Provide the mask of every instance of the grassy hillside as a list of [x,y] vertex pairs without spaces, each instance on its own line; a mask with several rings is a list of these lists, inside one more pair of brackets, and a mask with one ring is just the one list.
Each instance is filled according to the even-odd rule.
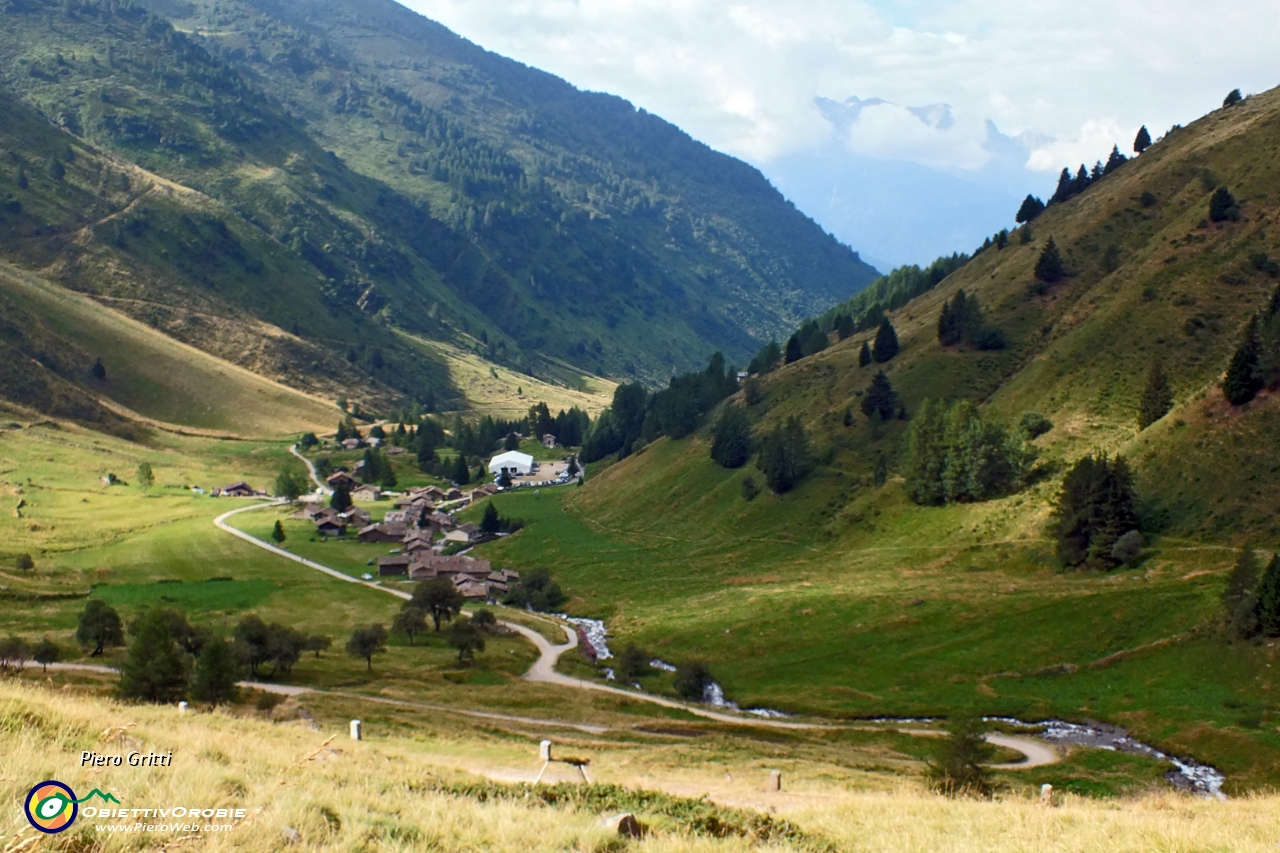
[[[532,521],[519,535],[481,550],[521,566],[550,566],[571,596],[573,611],[607,616],[617,645],[636,640],[669,660],[707,659],[730,697],[746,704],[842,715],[985,713],[1103,719],[1119,723],[1164,747],[1216,763],[1238,787],[1280,780],[1280,744],[1270,692],[1276,646],[1233,642],[1225,631],[1219,597],[1238,546],[1248,539],[1273,552],[1280,544],[1280,481],[1273,456],[1280,437],[1280,402],[1268,391],[1243,408],[1228,407],[1216,385],[1249,314],[1266,305],[1278,282],[1254,256],[1280,254],[1273,230],[1280,180],[1271,150],[1280,126],[1280,89],[1181,128],[1068,203],[1052,207],[1031,225],[1032,241],[984,251],[932,290],[890,314],[903,348],[888,364],[859,367],[858,352],[874,332],[859,334],[761,377],[759,399],[748,407],[757,434],[798,415],[813,446],[817,469],[792,493],[744,498],[743,479],[765,480],[753,465],[731,472],[710,461],[706,434],[677,442],[662,439],[622,462],[592,472],[585,486],[553,500],[522,495],[499,499],[502,512]],[[1049,417],[1054,428],[1036,440],[1041,460],[1028,488],[1004,498],[931,508],[910,502],[900,475],[909,420],[871,421],[860,412],[861,396],[879,369],[885,370],[910,416],[928,398],[973,399],[987,416],[1014,425],[1029,411]],[[1104,573],[1063,571],[1055,555],[1051,513],[1066,467],[1090,452],[1123,453],[1134,465],[1146,549],[1139,567]],[[963,287],[1010,343],[998,352],[940,346],[935,333],[942,304]],[[1147,368],[1157,358],[1173,378],[1175,409],[1141,432],[1136,416]],[[1051,236],[1064,251],[1069,277],[1047,289],[1034,283],[1033,266]],[[1209,190],[1225,183],[1242,204],[1240,221],[1207,224]],[[883,486],[873,476],[881,457],[889,469]]]
[[[76,293],[7,266],[0,266],[0,295],[13,312],[20,312],[21,324],[7,340],[9,346],[23,351],[19,335],[31,344],[39,336],[39,345],[25,352],[29,364],[72,384],[89,397],[105,398],[144,417],[158,421],[243,435],[265,435],[293,433],[328,425],[337,411],[333,406],[218,359]],[[103,358],[108,375],[99,381],[89,371],[97,357]],[[61,357],[47,366],[39,358],[53,359],[55,352]]]

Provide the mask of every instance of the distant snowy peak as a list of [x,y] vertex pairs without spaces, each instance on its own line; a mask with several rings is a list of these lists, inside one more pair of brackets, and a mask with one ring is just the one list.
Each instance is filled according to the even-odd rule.
[[[897,106],[893,102],[877,97],[862,99],[856,96],[851,96],[842,102],[822,97],[815,98],[815,103],[826,119],[833,124],[838,131],[846,131],[858,118],[863,110],[867,108],[882,105]],[[943,102],[916,107],[906,106],[906,110],[927,126],[944,131],[955,124],[951,106]]]

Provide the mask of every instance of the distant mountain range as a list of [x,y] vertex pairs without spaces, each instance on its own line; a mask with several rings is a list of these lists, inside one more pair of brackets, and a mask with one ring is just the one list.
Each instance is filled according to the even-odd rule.
[[1025,167],[1031,151],[1053,140],[1030,132],[1012,136],[1002,133],[991,120],[985,121],[985,137],[979,146],[986,163],[974,169],[924,165],[908,157],[892,158],[859,153],[850,141],[860,121],[878,111],[903,111],[921,124],[937,144],[957,133],[955,116],[949,104],[937,103],[915,107],[897,105],[881,98],[852,96],[842,101],[818,97],[813,103],[830,125],[830,135],[819,146],[760,164],[764,172],[783,193],[839,239],[865,247],[864,257],[883,270],[910,263],[924,264],[941,255],[972,250],[994,231],[1012,225],[1015,211],[1028,192],[1047,196],[1057,175],[1034,172]]
[[512,369],[569,381],[580,371],[653,382],[700,364],[717,348],[740,364],[764,341],[867,285],[877,271],[785,200],[755,168],[706,147],[670,124],[610,95],[578,91],[558,78],[492,54],[389,0],[274,2],[152,0],[144,7],[114,2],[11,0],[0,14],[0,96],[12,121],[1,142],[0,195],[11,201],[0,229],[0,257],[94,296],[177,338],[273,378],[326,394],[345,388],[372,401],[447,402],[459,394],[417,339],[449,340]]

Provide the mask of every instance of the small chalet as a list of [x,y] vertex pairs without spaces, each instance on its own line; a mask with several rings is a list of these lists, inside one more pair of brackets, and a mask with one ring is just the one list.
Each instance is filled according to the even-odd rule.
[[430,486],[421,490],[420,494],[427,498],[430,501],[437,502],[445,497],[445,491],[435,486]]
[[327,517],[317,523],[316,530],[317,534],[324,536],[341,536],[346,534],[346,524],[338,517]]
[[541,436],[541,442],[544,448],[549,449],[554,449],[557,445],[557,439],[555,435],[548,433]]
[[329,487],[335,489],[341,485],[349,491],[359,487],[359,482],[346,471],[337,471],[327,477],[326,482]]
[[453,545],[463,545],[470,544],[471,540],[471,536],[465,532],[459,529],[446,532],[442,541],[444,546]]
[[455,586],[457,590],[465,599],[472,600],[486,600],[490,598],[489,586],[485,583],[469,580]]
[[378,485],[366,484],[351,493],[353,499],[365,501],[378,501],[381,497],[381,489]]
[[378,558],[378,576],[383,577],[403,576],[408,575],[412,560],[408,554],[401,554]]
[[431,555],[419,558],[419,563],[425,567],[434,570],[437,574],[451,576],[462,574],[470,575],[478,578],[484,578],[492,572],[490,561],[463,556],[454,555],[450,556]]
[[360,529],[367,526],[371,523],[371,515],[367,510],[353,506],[341,515],[350,525]]
[[453,487],[443,494],[443,499],[449,501],[461,499],[464,495],[461,490],[456,487]]
[[239,481],[215,490],[215,494],[228,497],[251,497],[255,495],[255,492],[251,486],[243,481]]
[[359,540],[364,543],[398,543],[402,541],[407,531],[405,525],[394,523],[389,524],[384,523],[368,525],[359,531]]
[[408,575],[409,579],[414,580],[426,580],[436,578],[438,575],[436,570],[422,561],[416,561],[410,564]]
[[348,451],[359,449],[363,444],[362,440],[358,438],[348,438],[341,442],[342,447]]
[[289,516],[292,519],[297,520],[314,521],[327,507],[322,504],[316,503],[307,503],[300,509]]

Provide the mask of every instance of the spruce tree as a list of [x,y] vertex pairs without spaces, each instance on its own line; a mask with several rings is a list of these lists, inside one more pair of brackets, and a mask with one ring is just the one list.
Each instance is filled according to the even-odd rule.
[[1240,89],[1236,88],[1231,91],[1224,99],[1223,104],[1224,108],[1230,107],[1240,103],[1243,99]]
[[1127,162],[1127,158],[1119,152],[1117,145],[1113,145],[1113,149],[1103,170],[1104,174],[1109,174],[1122,165]]
[[135,635],[120,670],[119,691],[124,698],[163,703],[177,701],[186,695],[188,683],[186,663],[183,653],[171,635],[164,612],[160,610],[151,610],[144,614],[135,627]]
[[1071,173],[1069,169],[1064,167],[1060,174],[1057,186],[1048,203],[1050,205],[1061,203],[1066,201],[1071,196],[1073,182]]
[[459,487],[468,484],[471,479],[470,472],[462,452],[459,452],[455,462],[454,469],[451,478]]
[[1257,598],[1260,569],[1256,551],[1249,543],[1240,552],[1235,566],[1230,574],[1222,596],[1222,601],[1232,633],[1239,638],[1247,639],[1255,635],[1258,629],[1257,606]]
[[329,506],[339,512],[344,512],[352,506],[352,501],[349,488],[345,483],[340,483],[334,487]]
[[90,371],[92,378],[100,381],[105,379],[107,375],[107,372],[102,360],[101,357],[96,357]]
[[864,367],[872,363],[873,359],[869,343],[864,341],[859,353],[859,366]]
[[1041,214],[1045,208],[1045,204],[1039,199],[1033,195],[1028,194],[1022,203],[1015,217],[1015,222],[1022,224],[1031,222]]
[[898,403],[898,397],[884,371],[878,371],[862,398],[861,407],[862,413],[868,417],[878,415],[883,422],[892,419],[895,415]]
[[1237,202],[1226,186],[1219,186],[1211,196],[1209,204],[1209,217],[1212,222],[1237,221],[1240,217],[1240,210]]
[[757,466],[764,475],[771,490],[780,494],[791,490],[809,471],[813,462],[807,437],[799,419],[794,415],[761,438]]
[[1228,402],[1235,406],[1240,406],[1252,400],[1262,386],[1259,370],[1259,358],[1261,347],[1258,331],[1258,319],[1255,314],[1247,324],[1242,342],[1233,355],[1221,384],[1222,391]]
[[1172,408],[1173,398],[1168,379],[1159,362],[1153,362],[1147,373],[1146,384],[1140,403],[1139,418],[1140,429],[1145,429],[1160,419]]
[[887,316],[881,324],[875,337],[872,353],[874,360],[878,363],[886,363],[899,353],[899,343],[895,330]]
[[272,540],[278,544],[282,544],[286,539],[286,535],[280,520],[277,520],[274,525],[271,535]]
[[793,333],[789,338],[786,344],[784,354],[784,363],[789,364],[794,362],[803,357],[803,350],[800,342],[797,336]]
[[834,329],[839,340],[843,340],[849,337],[855,332],[856,328],[852,316],[846,313],[842,313],[835,318]]
[[231,645],[225,640],[216,636],[205,643],[195,664],[191,689],[191,697],[198,701],[207,702],[214,706],[224,702],[234,701],[237,695],[238,663]]
[[1152,144],[1151,137],[1145,125],[1140,128],[1133,143],[1133,148],[1134,152],[1140,155]]
[[423,473],[430,473],[434,471],[437,459],[433,445],[430,436],[420,433],[417,438],[417,450],[416,455],[418,468]]
[[1061,256],[1052,237],[1051,237],[1042,252],[1035,266],[1035,276],[1037,280],[1051,284],[1060,281],[1064,277],[1065,272]]
[[1257,590],[1256,616],[1258,629],[1263,636],[1272,637],[1280,636],[1280,554],[1274,554],[1267,567]]
[[493,501],[489,500],[486,505],[479,528],[481,532],[491,535],[498,533],[501,528],[501,520],[499,514]]
[[733,469],[739,468],[747,462],[752,451],[752,438],[750,422],[744,410],[737,406],[730,405],[725,407],[720,416],[712,427],[712,444],[710,450],[711,458],[724,468]]
[[1091,183],[1091,180],[1088,168],[1083,164],[1081,164],[1075,177],[1072,182],[1070,196],[1078,195],[1086,190]]

